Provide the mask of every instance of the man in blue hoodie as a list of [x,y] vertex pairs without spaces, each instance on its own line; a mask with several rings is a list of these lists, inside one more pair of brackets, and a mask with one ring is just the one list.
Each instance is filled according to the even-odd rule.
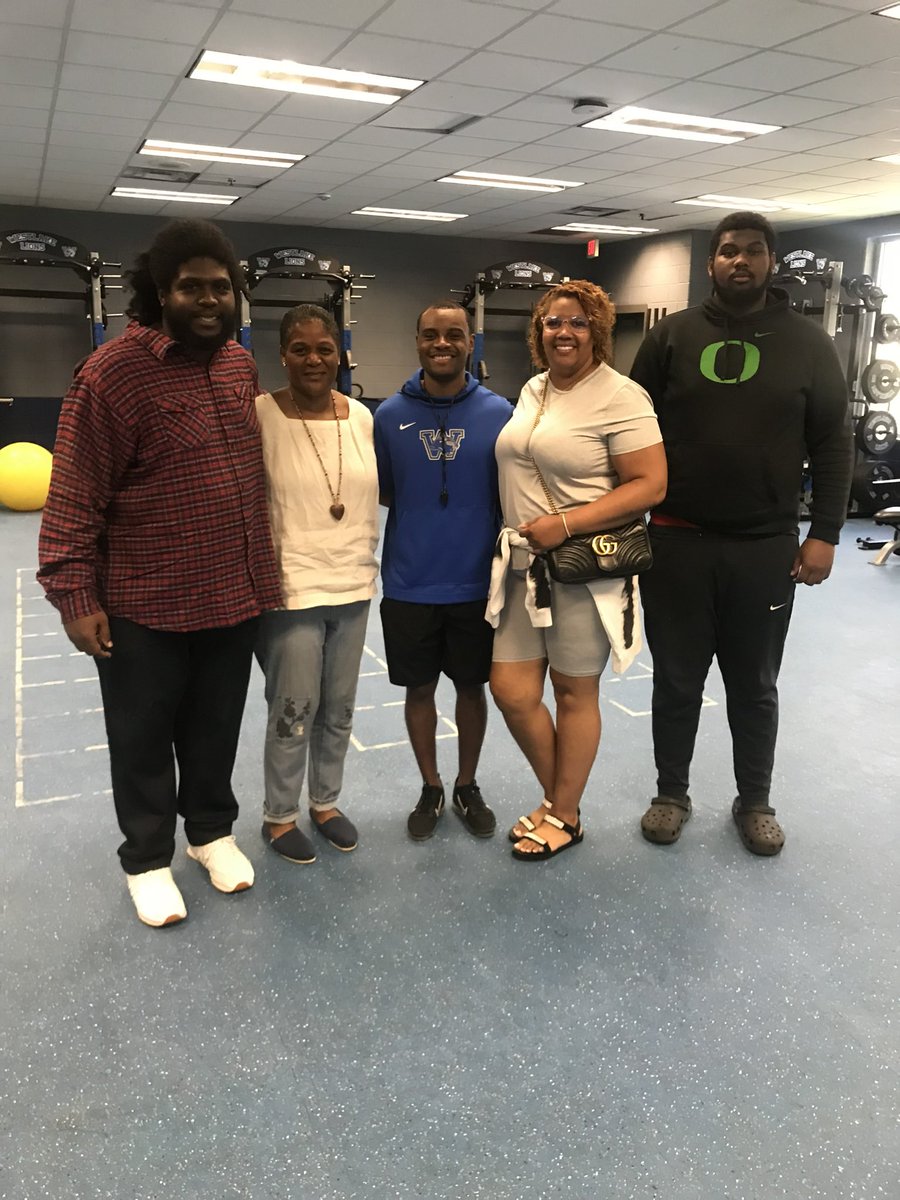
[[[646,630],[654,665],[652,712],[658,793],[640,823],[645,839],[665,845],[676,841],[691,811],[688,783],[705,679],[715,655],[724,681],[737,793],[731,810],[745,848],[759,855],[778,854],[785,838],[769,796],[778,722],[777,680],[797,584],[816,585],[828,578],[845,515],[853,462],[847,384],[832,341],[819,323],[790,309],[785,292],[769,286],[776,265],[774,230],[758,213],[737,212],[723,219],[712,235],[708,265],[714,295],[701,306],[671,315],[654,326],[636,356],[631,376],[649,392],[656,409],[668,459],[668,495],[650,517],[655,565],[640,579]],[[799,498],[804,460],[808,459],[813,489],[809,530],[803,542],[798,541]]]
[[472,342],[467,311],[454,301],[442,301],[422,311],[416,324],[416,342],[421,368],[375,411],[375,440],[381,499],[389,509],[382,555],[383,598],[381,612],[390,682],[406,688],[405,717],[409,737],[423,781],[420,797],[407,822],[408,832],[417,841],[431,837],[445,804],[444,788],[437,768],[435,690],[442,671],[453,681],[456,691],[455,719],[458,732],[458,772],[452,795],[453,807],[471,833],[485,838],[495,833],[496,819],[482,798],[475,775],[486,728],[487,710],[484,687],[490,673],[493,632],[484,615],[494,546],[500,523],[495,444],[498,434],[513,413],[508,401],[480,385],[465,369]]

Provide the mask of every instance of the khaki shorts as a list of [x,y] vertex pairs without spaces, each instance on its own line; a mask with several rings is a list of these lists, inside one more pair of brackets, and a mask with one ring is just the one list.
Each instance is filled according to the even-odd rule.
[[510,570],[507,577],[506,598],[494,639],[493,662],[515,662],[546,659],[553,670],[563,675],[577,677],[600,676],[607,662],[610,654],[610,645],[591,593],[584,584],[565,585],[550,581],[553,624],[545,628],[534,627],[525,606],[526,585],[523,577]]

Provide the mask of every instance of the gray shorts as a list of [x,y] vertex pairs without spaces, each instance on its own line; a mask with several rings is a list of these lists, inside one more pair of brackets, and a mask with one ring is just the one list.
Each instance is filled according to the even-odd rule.
[[526,584],[523,577],[510,570],[507,579],[505,603],[494,638],[493,662],[515,662],[546,659],[553,670],[570,677],[600,676],[607,662],[610,654],[610,645],[591,593],[584,584],[565,585],[550,581],[553,624],[545,628],[533,627],[525,605]]

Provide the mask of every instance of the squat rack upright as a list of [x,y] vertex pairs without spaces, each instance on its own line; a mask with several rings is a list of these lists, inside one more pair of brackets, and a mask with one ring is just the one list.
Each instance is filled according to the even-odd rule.
[[[263,297],[255,293],[260,284],[268,279],[325,280],[331,289],[318,303],[333,316],[340,330],[341,342],[341,356],[337,382],[339,391],[350,395],[353,369],[358,365],[351,360],[352,335],[351,302],[362,298],[359,293],[366,290],[366,285],[357,283],[349,265],[339,265],[337,260],[304,248],[283,246],[257,251],[242,262],[247,288],[241,295],[239,341],[247,349],[252,350],[251,305],[284,308],[300,301],[281,298]],[[360,275],[359,279],[372,279],[374,275]]]

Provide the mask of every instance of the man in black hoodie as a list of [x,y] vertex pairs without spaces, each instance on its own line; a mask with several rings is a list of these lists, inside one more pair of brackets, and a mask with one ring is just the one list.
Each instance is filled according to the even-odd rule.
[[[712,236],[708,266],[714,293],[703,305],[669,316],[653,327],[635,358],[631,376],[648,391],[656,408],[668,458],[668,495],[650,517],[655,566],[640,581],[647,636],[654,663],[653,732],[658,794],[640,822],[644,838],[663,845],[676,841],[690,815],[689,776],[705,680],[714,655],[724,680],[737,792],[731,811],[745,847],[755,854],[777,855],[785,840],[769,798],[778,720],[777,682],[796,584],[817,585],[828,577],[846,510],[853,460],[847,386],[834,346],[820,324],[791,310],[785,292],[769,286],[776,265],[774,232],[768,221],[757,213],[739,212],[722,219]],[[809,533],[798,545],[798,512],[803,460],[809,460],[813,489]]]

